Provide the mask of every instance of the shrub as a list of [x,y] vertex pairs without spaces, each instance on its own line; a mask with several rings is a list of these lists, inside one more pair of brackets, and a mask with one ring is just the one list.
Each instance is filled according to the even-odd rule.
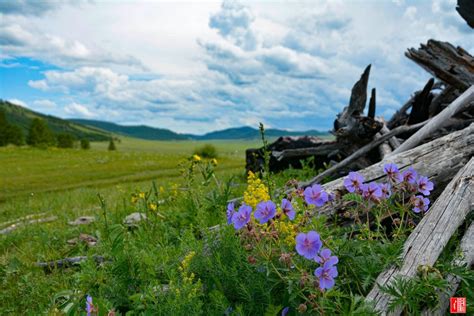
[[109,151],[115,151],[116,149],[116,147],[113,139],[110,139],[109,145],[108,148]]
[[218,154],[217,153],[217,149],[211,144],[206,144],[202,146],[197,148],[194,150],[194,154],[200,156],[204,158],[217,158]]
[[53,135],[47,124],[41,119],[36,118],[32,120],[29,131],[27,139],[27,144],[31,146],[40,147],[46,147],[54,144],[55,142]]
[[90,141],[87,139],[81,139],[80,143],[81,149],[87,150],[90,149]]
[[74,146],[75,139],[73,135],[65,133],[62,133],[57,135],[57,147],[60,148],[73,148]]

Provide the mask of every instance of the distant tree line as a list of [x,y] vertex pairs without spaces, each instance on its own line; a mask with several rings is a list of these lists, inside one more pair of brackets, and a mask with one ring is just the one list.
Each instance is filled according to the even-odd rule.
[[[31,122],[26,139],[21,128],[8,122],[4,112],[0,110],[0,146],[5,146],[10,144],[20,146],[25,144],[25,140],[28,145],[41,148],[53,147],[55,146],[59,148],[73,148],[77,140],[74,135],[67,133],[54,134],[44,120],[35,117]],[[88,139],[80,139],[80,147],[83,149],[90,149],[90,143]]]

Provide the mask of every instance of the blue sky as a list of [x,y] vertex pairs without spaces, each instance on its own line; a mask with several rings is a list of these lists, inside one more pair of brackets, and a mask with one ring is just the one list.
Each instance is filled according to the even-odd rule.
[[351,88],[367,64],[373,64],[369,86],[377,88],[377,115],[388,117],[415,91],[423,86],[430,75],[403,56],[408,47],[417,47],[431,38],[450,42],[474,53],[474,33],[455,11],[456,0],[412,1],[341,1],[148,1],[41,1],[20,0],[0,3],[0,97],[41,112],[67,118],[85,118],[105,120],[123,124],[145,124],[181,132],[202,133],[214,130],[245,125],[256,127],[260,121],[271,127],[293,130],[330,129],[335,116],[348,102]]

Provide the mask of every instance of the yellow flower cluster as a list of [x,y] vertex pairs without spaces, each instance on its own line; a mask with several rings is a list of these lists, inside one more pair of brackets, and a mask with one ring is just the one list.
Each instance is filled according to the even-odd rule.
[[150,209],[148,210],[155,211],[157,210],[157,204],[155,203],[149,203],[148,208]]
[[181,263],[180,267],[178,269],[181,271],[186,271],[189,266],[190,263],[192,259],[195,255],[196,254],[195,251],[191,251],[185,256]]
[[217,166],[218,162],[217,159],[213,158],[213,160],[212,158],[210,162],[213,166]]
[[279,221],[275,221],[275,227],[280,234],[280,235],[283,239],[283,241],[289,248],[293,248],[295,245],[295,241],[297,228],[295,224],[294,223],[280,220]]
[[266,201],[270,199],[268,189],[260,178],[251,171],[249,171],[247,181],[247,189],[244,193],[244,203],[255,208],[258,203],[262,201]]
[[141,193],[136,194],[138,193],[133,193],[131,197],[131,203],[135,204],[136,203],[137,203],[139,199],[145,199],[145,193],[143,192],[139,192]]
[[192,160],[195,162],[199,162],[201,161],[201,157],[199,155],[195,154],[192,156]]

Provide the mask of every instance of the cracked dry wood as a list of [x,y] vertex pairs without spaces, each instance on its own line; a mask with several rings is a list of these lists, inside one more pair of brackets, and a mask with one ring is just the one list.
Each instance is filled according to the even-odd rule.
[[[383,171],[383,165],[389,162],[397,164],[402,170],[410,166],[414,168],[419,174],[429,177],[435,184],[434,196],[440,193],[438,188],[443,188],[452,178],[467,162],[474,154],[474,123],[468,127],[412,149],[390,157],[359,171],[365,178],[366,182],[385,180],[385,175]],[[317,209],[318,213],[322,214],[331,215],[342,212],[347,204],[336,198],[335,201]],[[339,197],[346,192],[343,182],[344,178],[342,177],[322,185],[326,191],[335,193]],[[303,187],[313,184],[311,181],[306,183],[301,183],[300,186]]]
[[[462,266],[466,265],[468,268],[474,264],[474,223],[471,223],[469,227],[465,233],[460,243],[459,249],[460,251],[460,256],[453,260],[452,266]],[[427,310],[423,311],[422,316],[440,316],[445,315],[448,309],[450,302],[450,297],[453,297],[460,283],[460,279],[454,275],[447,275],[446,281],[448,282],[449,286],[447,293],[443,292],[440,294],[439,301],[440,302],[439,307],[435,310],[431,311]],[[474,205],[471,206],[474,208]]]
[[387,313],[390,301],[390,296],[380,290],[379,285],[386,285],[392,283],[396,277],[403,277],[410,278],[416,275],[418,266],[423,265],[433,266],[454,232],[464,221],[471,208],[471,197],[474,192],[474,158],[471,158],[469,162],[459,171],[414,230],[410,235],[404,245],[404,249],[402,255],[402,264],[400,268],[393,266],[381,273],[375,282],[374,288],[370,292],[365,300],[373,303],[376,310],[382,313],[382,315],[399,315],[402,310]]

